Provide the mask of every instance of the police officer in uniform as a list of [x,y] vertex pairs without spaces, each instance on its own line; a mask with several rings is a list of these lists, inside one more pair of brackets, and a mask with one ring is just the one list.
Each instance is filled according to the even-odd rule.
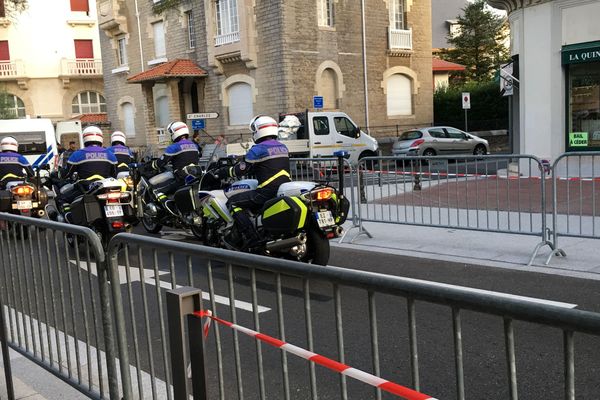
[[220,179],[227,177],[240,177],[250,174],[254,175],[258,181],[258,186],[256,190],[239,193],[229,198],[227,205],[232,212],[234,224],[244,240],[241,246],[244,251],[258,244],[259,240],[258,234],[246,210],[258,210],[270,199],[276,197],[279,186],[284,183],[291,181],[288,149],[284,144],[276,140],[278,135],[278,124],[274,119],[268,116],[259,115],[252,120],[250,127],[255,145],[251,147],[245,156],[244,160],[231,167],[220,168],[215,174]]
[[34,172],[27,159],[22,155],[18,153],[18,141],[13,137],[8,136],[3,138],[0,142],[0,187],[4,189],[7,183],[14,181],[21,181],[27,177],[34,177]]
[[116,131],[111,134],[111,147],[107,148],[116,156],[117,160],[117,174],[124,172],[129,172],[129,165],[134,162],[134,159],[130,149],[126,145],[126,135],[120,131]]
[[189,139],[189,129],[185,123],[178,121],[174,121],[168,125],[167,130],[171,137],[173,143],[166,148],[165,152],[160,159],[153,161],[153,169],[160,170],[170,164],[172,167],[176,178],[172,183],[165,187],[161,188],[155,192],[156,197],[169,212],[176,213],[168,205],[168,195],[172,193],[179,187],[183,185],[184,181],[178,176],[177,172],[181,171],[186,166],[198,164],[200,155],[197,144]]

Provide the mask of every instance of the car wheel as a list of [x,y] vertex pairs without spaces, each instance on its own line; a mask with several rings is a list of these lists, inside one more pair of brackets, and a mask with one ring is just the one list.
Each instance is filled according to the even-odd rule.
[[476,146],[473,152],[473,154],[478,156],[482,156],[487,154],[487,150],[485,146],[480,144]]
[[436,156],[436,153],[434,149],[428,148],[430,149],[426,149],[423,153],[424,158],[425,157],[429,157]]

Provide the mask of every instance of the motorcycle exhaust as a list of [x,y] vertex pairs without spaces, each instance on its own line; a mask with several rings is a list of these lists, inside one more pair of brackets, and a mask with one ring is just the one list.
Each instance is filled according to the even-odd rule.
[[292,238],[283,239],[267,243],[266,246],[266,250],[272,252],[279,252],[288,250],[293,247],[305,244],[307,240],[306,233],[302,233]]
[[339,237],[338,238],[342,236],[344,232],[343,228],[340,226],[336,226],[334,230],[333,231],[335,235],[335,237]]

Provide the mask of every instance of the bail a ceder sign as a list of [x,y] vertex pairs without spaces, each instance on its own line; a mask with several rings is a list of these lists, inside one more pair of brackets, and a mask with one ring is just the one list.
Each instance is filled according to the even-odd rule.
[[591,42],[578,44],[573,45],[563,46],[562,51],[562,64],[569,64],[593,62],[600,62],[600,40],[595,42]]

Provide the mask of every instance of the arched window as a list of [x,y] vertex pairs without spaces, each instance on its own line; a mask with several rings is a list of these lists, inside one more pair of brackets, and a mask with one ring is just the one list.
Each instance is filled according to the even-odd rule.
[[408,76],[401,74],[393,74],[387,78],[386,82],[387,104],[387,116],[407,116],[413,114],[412,97],[412,81]]
[[161,128],[165,128],[168,126],[170,117],[169,110],[169,100],[167,96],[161,96],[156,99],[155,113],[156,119],[156,126]]
[[253,117],[253,94],[251,85],[244,82],[238,82],[227,87],[229,114],[229,125],[247,125]]
[[135,113],[134,109],[133,104],[129,102],[121,103],[121,107],[124,124],[124,133],[128,136],[135,137]]
[[2,107],[2,118],[26,118],[26,112],[24,102],[20,98],[15,95],[6,93],[0,95],[0,103]]
[[75,114],[98,113],[106,113],[106,102],[104,97],[99,93],[91,91],[86,91],[80,93],[73,98],[72,105],[72,113]]
[[323,105],[324,109],[333,109],[337,108],[337,95],[338,89],[337,76],[334,70],[330,68],[326,68],[323,72],[321,77],[320,86],[320,93],[323,97]]

